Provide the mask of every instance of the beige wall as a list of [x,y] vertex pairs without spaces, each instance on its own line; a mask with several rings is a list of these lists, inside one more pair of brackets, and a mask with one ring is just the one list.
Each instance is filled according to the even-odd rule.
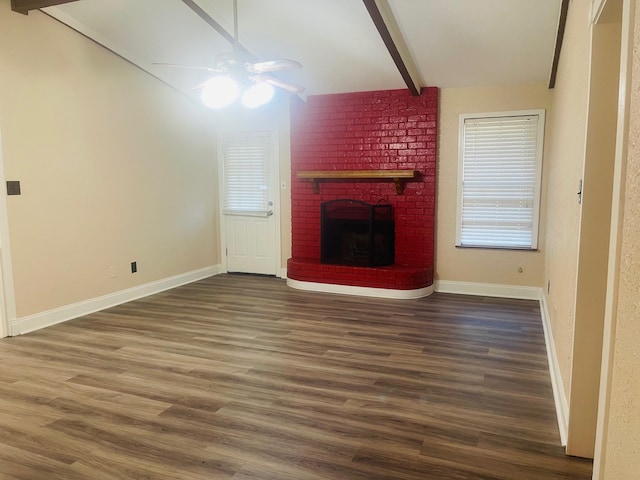
[[[467,282],[538,287],[542,286],[544,250],[544,214],[540,216],[539,251],[527,251],[456,248],[456,213],[459,127],[459,116],[464,113],[493,112],[532,109],[547,109],[547,114],[551,104],[551,95],[546,84],[531,84],[527,85],[442,89],[440,100],[439,145],[437,180],[436,256],[436,280]],[[544,212],[544,199],[540,210]],[[543,159],[543,173],[545,168]]]
[[[0,130],[2,134],[4,166],[7,179],[22,181],[22,195],[7,197],[18,318],[30,315],[219,263],[216,194],[216,150],[210,112],[85,38],[37,11],[26,16],[10,12],[8,0],[0,3]],[[137,261],[139,272],[133,276],[129,271],[131,261]]]
[[628,153],[625,174],[623,180],[623,216],[621,231],[622,236],[618,277],[617,315],[614,319],[611,386],[609,393],[609,407],[606,413],[605,432],[600,432],[604,437],[604,458],[598,460],[604,465],[604,476],[594,478],[635,480],[640,479],[640,359],[638,343],[640,336],[640,250],[637,243],[640,235],[640,2],[635,1],[635,24],[631,92]]
[[582,178],[585,152],[590,47],[589,15],[590,11],[590,2],[580,0],[571,2],[569,10],[556,84],[553,93],[553,109],[548,119],[552,133],[547,136],[547,147],[544,167],[548,181],[545,197],[547,206],[546,227],[545,275],[543,285],[550,284],[549,293],[546,298],[559,369],[561,373],[565,397],[570,399],[570,388],[575,312],[580,206],[577,201],[578,182]]

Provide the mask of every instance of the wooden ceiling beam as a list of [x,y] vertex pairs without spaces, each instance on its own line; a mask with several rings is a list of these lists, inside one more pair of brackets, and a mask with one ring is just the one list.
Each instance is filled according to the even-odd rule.
[[239,43],[235,44],[235,40],[234,35],[226,30],[193,0],[182,0],[185,5],[186,5],[203,20],[225,39],[229,43],[239,50],[250,56],[255,57],[255,56]]
[[66,3],[70,3],[77,0],[11,0],[11,8],[13,11],[27,15],[30,10],[39,9],[43,8],[62,4]]
[[563,40],[566,24],[569,5],[569,0],[562,0],[555,45],[554,54],[550,76],[549,85],[549,89],[553,89],[555,86],[556,79],[560,56]]
[[419,72],[413,60],[387,0],[363,0],[371,18],[388,50],[396,66],[412,95],[417,96],[421,95],[422,81]]

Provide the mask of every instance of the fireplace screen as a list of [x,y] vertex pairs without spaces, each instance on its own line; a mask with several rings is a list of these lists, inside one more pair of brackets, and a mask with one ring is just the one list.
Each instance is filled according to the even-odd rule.
[[373,205],[356,200],[342,199],[322,203],[321,208],[321,263],[360,266],[377,266],[392,265],[394,261],[394,240],[395,236],[393,214],[391,205]]

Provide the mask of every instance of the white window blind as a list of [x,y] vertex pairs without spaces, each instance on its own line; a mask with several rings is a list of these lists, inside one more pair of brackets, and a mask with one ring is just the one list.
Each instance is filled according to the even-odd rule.
[[269,196],[271,149],[271,134],[267,131],[266,132],[228,133],[224,135],[223,145],[224,171],[223,213],[234,215],[267,215],[270,209],[269,204]]
[[461,152],[460,156],[461,180],[458,209],[458,246],[535,249],[537,245],[538,216],[544,111],[535,114],[517,115],[502,115],[479,117],[461,117]]

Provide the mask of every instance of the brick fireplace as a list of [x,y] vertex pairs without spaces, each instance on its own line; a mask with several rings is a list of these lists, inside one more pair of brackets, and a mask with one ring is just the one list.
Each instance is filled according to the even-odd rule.
[[[293,104],[291,111],[291,147],[292,169],[291,193],[292,215],[292,256],[287,263],[287,276],[296,285],[337,285],[399,291],[418,292],[417,297],[431,292],[433,282],[434,252],[436,146],[437,142],[438,88],[424,88],[421,96],[415,97],[405,90],[380,91],[316,96],[310,96],[306,104]],[[321,264],[320,229],[321,204],[338,199],[351,199],[372,204],[389,204],[393,207],[395,226],[395,261],[393,265],[375,267]],[[358,173],[371,172],[371,177],[308,179],[314,174],[346,171]],[[401,180],[376,176],[391,171],[415,173],[415,177]]]

